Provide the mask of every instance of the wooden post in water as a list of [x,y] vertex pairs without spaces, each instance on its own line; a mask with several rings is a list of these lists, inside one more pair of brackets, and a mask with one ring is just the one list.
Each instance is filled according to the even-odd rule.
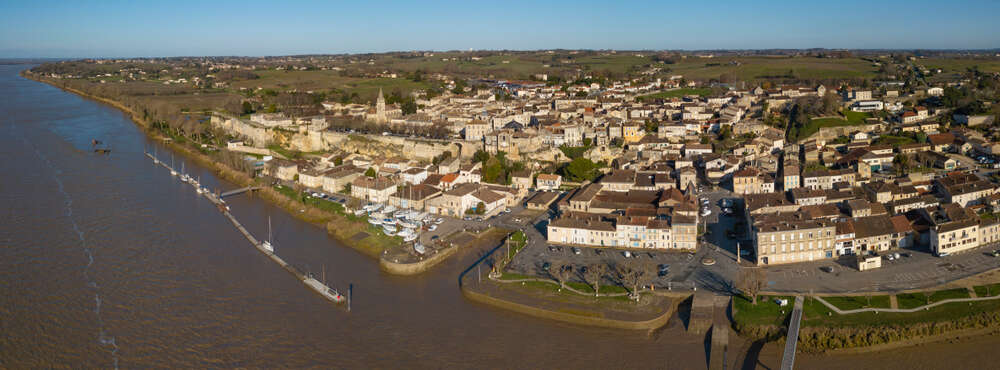
[[348,306],[347,308],[350,313],[351,310],[351,305],[353,293],[353,284],[349,284],[349,287],[347,300]]

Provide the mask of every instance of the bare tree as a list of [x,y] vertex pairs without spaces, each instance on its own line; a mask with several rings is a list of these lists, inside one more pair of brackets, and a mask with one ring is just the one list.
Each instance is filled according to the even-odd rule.
[[630,292],[631,290],[630,296],[638,301],[639,297],[639,288],[647,283],[652,278],[652,270],[651,265],[647,263],[639,264],[634,264],[631,260],[626,260],[623,264],[616,265],[616,273],[622,284],[627,287],[631,287]]
[[566,282],[570,279],[572,272],[572,266],[566,263],[567,262],[558,261],[551,264],[548,273],[560,284],[560,288],[565,288]]
[[759,268],[745,268],[740,271],[739,280],[737,283],[737,287],[745,296],[749,297],[754,305],[757,303],[757,297],[759,293],[764,287],[766,283],[766,274],[764,270]]
[[599,291],[601,279],[608,273],[608,268],[606,264],[595,263],[588,266],[587,267],[583,274],[584,279],[592,286],[595,291],[595,297],[599,295]]

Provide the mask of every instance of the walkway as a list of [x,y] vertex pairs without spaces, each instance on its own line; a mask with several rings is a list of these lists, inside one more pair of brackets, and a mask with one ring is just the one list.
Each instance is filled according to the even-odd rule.
[[243,187],[245,188],[240,188],[225,192],[220,195],[220,198],[230,197],[229,196],[241,194],[248,191],[255,191],[260,189],[260,187]]
[[788,329],[785,349],[782,357],[781,368],[783,370],[792,370],[793,368],[797,342],[802,314],[804,300],[802,296],[796,296],[794,307]]
[[821,297],[812,297],[816,299],[828,308],[837,313],[842,315],[866,312],[908,313],[911,313],[931,308],[949,303],[958,302],[970,302],[1000,299],[1000,295],[995,296],[966,298],[956,298],[946,299],[922,306],[910,309],[888,308],[864,308],[849,310],[842,310],[829,303]]

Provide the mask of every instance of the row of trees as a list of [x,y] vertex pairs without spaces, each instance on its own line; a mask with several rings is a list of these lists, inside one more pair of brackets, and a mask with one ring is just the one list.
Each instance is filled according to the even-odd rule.
[[654,265],[647,262],[635,263],[630,260],[614,265],[612,269],[608,264],[597,263],[577,268],[565,261],[558,261],[551,263],[548,272],[553,279],[560,284],[560,288],[566,288],[566,284],[576,276],[581,278],[595,291],[595,296],[599,296],[602,282],[607,278],[621,285],[629,290],[631,298],[638,300],[640,288],[650,285],[656,273]]

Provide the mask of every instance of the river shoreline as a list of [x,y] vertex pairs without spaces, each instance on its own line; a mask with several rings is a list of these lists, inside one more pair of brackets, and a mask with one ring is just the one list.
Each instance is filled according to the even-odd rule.
[[[151,123],[143,118],[131,109],[116,101],[89,94],[74,88],[58,85],[52,82],[22,73],[22,77],[52,86],[85,98],[109,105],[127,114],[132,122],[142,129],[145,135],[151,138],[162,142],[168,147],[210,169],[223,179],[239,186],[246,186],[252,183],[252,179],[241,175],[241,173],[213,160],[207,156],[180,144],[164,141],[169,138],[157,132],[151,127]],[[983,329],[960,330],[934,336],[901,341],[865,347],[831,350],[820,353],[826,355],[868,353],[940,342],[956,338],[970,338],[990,335],[998,330],[993,328]],[[304,218],[299,213],[281,205],[282,201],[268,196],[261,197],[283,209],[294,217],[322,227],[322,223]],[[484,302],[469,296],[468,292],[463,288],[463,295],[471,300],[499,307],[518,312],[529,313],[494,302]],[[341,243],[366,255],[371,255],[347,240],[334,237]],[[400,272],[406,269],[392,268],[382,268],[389,274],[407,274]],[[420,273],[428,270],[441,261],[437,261],[414,273]],[[456,252],[442,252],[445,256],[440,259],[444,260]],[[547,317],[558,321],[573,322],[551,317]],[[299,208],[311,207],[307,205],[298,205]],[[379,259],[382,266],[382,259],[377,256],[372,256]],[[532,315],[545,318],[545,315]],[[499,300],[493,297],[485,296],[489,298]],[[341,217],[336,214],[332,217]],[[288,201],[293,201],[283,196]],[[452,249],[457,251],[457,247]]]
[[[311,215],[320,212],[326,217],[344,222],[350,222],[346,217],[313,207],[307,204],[296,204],[293,200],[266,187],[260,194],[261,198],[282,209],[296,218],[327,230],[328,234],[340,243],[377,260],[383,271],[396,275],[413,275],[425,272],[456,253],[460,246],[452,247],[429,259],[412,263],[392,263],[382,258],[380,253],[371,253],[370,249],[354,242],[348,238],[343,238],[329,231],[329,222],[320,218],[309,217],[302,212],[296,212],[300,209],[309,209]],[[240,187],[252,186],[254,182],[252,178],[184,145],[173,142],[170,138],[153,129],[151,122],[141,117],[133,110],[118,101],[98,96],[67,86],[61,86],[42,78],[21,71],[20,76],[27,79],[52,86],[67,92],[114,107],[129,116],[129,120],[135,123],[147,137],[159,141],[169,148],[209,169],[221,178]]]

